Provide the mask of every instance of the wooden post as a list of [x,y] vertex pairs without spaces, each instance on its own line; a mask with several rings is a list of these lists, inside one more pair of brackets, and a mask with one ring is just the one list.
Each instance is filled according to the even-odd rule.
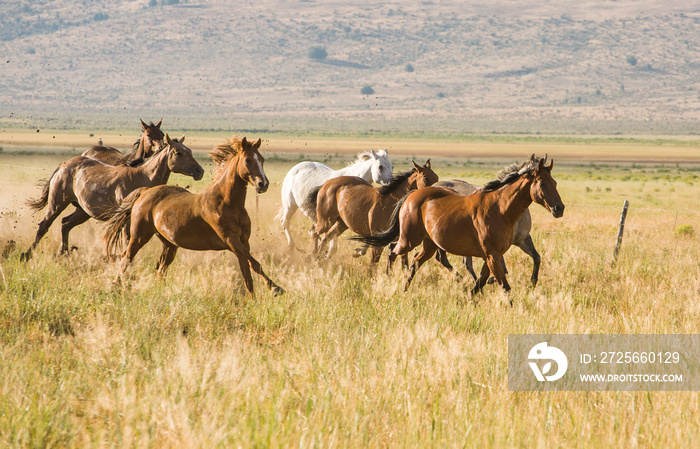
[[617,263],[618,254],[620,250],[622,242],[626,217],[629,205],[628,200],[625,200],[622,211],[619,226],[616,245],[614,249],[613,256],[612,264],[613,266]]
[[256,231],[259,231],[260,227],[259,226],[259,195],[256,191],[256,198],[255,202],[256,208],[256,215],[255,219],[256,223]]

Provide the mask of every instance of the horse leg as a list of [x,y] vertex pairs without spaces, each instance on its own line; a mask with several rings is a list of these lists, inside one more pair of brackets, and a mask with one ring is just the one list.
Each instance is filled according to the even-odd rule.
[[55,220],[63,211],[68,205],[68,203],[60,205],[56,205],[50,200],[48,211],[44,219],[40,223],[36,235],[35,240],[28,250],[20,256],[20,261],[28,261],[31,257],[33,251],[39,242],[48,231],[50,227]]
[[370,251],[370,264],[369,266],[370,274],[373,275],[376,267],[380,259],[383,252],[384,247],[372,247]]
[[369,247],[370,246],[365,244],[361,247],[355,248],[353,252],[353,257],[355,258],[363,256],[367,253]]
[[317,226],[318,234],[324,234],[319,243],[317,253],[320,254],[323,250],[328,241],[328,251],[326,255],[327,259],[331,258],[337,250],[337,245],[336,238],[348,229],[347,225],[339,218],[333,225],[329,227],[327,222],[320,230]]
[[[460,283],[463,281],[463,276],[454,270],[448,259],[446,251],[440,248],[438,248],[435,255],[436,260],[450,272],[454,274],[455,280]],[[467,267],[468,272],[470,267]],[[477,277],[473,274],[474,278]]]
[[489,268],[487,263],[485,262],[482,267],[480,275],[471,291],[472,296],[477,294],[481,292],[483,288],[487,283],[489,276],[491,272]]
[[286,292],[286,291],[274,283],[264,272],[260,264],[250,253],[250,246],[248,240],[248,236],[241,234],[239,240],[234,237],[227,238],[227,243],[238,259],[240,268],[243,276],[245,285],[251,296],[254,296],[254,291],[252,278],[250,270],[252,270],[262,277],[267,287],[272,291],[275,297]]
[[[503,255],[497,253],[488,255],[486,260],[488,267],[491,271],[499,285],[504,289],[507,294],[511,289],[507,281],[505,273],[505,265],[503,261]],[[510,302],[512,306],[512,299]]]
[[443,266],[449,271],[452,272],[453,268],[448,259],[447,256],[446,252],[442,249],[438,248],[435,255],[435,259]]
[[[325,225],[319,225],[318,222],[314,222],[309,230],[309,234],[311,238],[312,242],[312,255],[320,254],[325,243],[325,235],[321,238],[321,234],[326,234],[330,228],[330,223],[325,223]],[[318,229],[321,228],[321,230]]]
[[409,286],[417,271],[422,265],[422,264],[431,259],[439,247],[431,240],[432,239],[427,238],[423,240],[423,244],[421,249],[419,253],[415,256],[408,276],[406,280],[404,291],[408,290]]
[[[62,244],[60,252],[61,255],[69,253],[71,249],[69,245],[69,232],[75,227],[85,222],[91,218],[89,214],[83,210],[81,206],[77,206],[76,210],[71,214],[63,218],[61,231],[62,237]],[[77,250],[77,247],[72,248]]]
[[288,250],[292,252],[295,248],[295,245],[293,239],[290,229],[291,220],[297,209],[297,205],[283,205],[283,209],[280,221],[285,235],[287,239],[288,245]]
[[521,249],[532,258],[533,262],[533,269],[531,277],[532,286],[535,287],[538,281],[538,275],[540,267],[541,258],[539,254],[535,248],[531,237],[528,233],[527,237],[514,244]]
[[463,262],[467,271],[472,277],[475,282],[477,280],[477,276],[474,270],[473,265],[473,258],[469,256],[465,256],[464,258],[463,256]]
[[396,257],[401,256],[403,270],[408,268],[408,258],[407,254],[414,248],[418,245],[404,241],[399,246],[399,242],[393,242],[389,244],[389,252],[387,268],[387,274],[389,274],[393,266]]
[[[136,222],[135,227],[132,227],[130,238],[126,248],[123,253],[117,276],[114,281],[115,284],[121,284],[125,277],[127,269],[131,264],[135,256],[138,252],[152,237],[155,233],[153,226],[142,222]],[[132,224],[134,219],[132,216]]]
[[158,235],[163,245],[163,249],[160,257],[156,267],[157,274],[161,277],[164,277],[167,270],[169,266],[173,261],[176,255],[178,247],[170,242],[160,235]]

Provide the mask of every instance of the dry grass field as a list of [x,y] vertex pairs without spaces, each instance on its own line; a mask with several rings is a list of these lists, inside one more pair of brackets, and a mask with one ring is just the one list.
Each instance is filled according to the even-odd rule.
[[[256,278],[256,298],[246,296],[238,268],[228,253],[180,251],[166,278],[158,279],[153,270],[161,245],[152,241],[137,257],[128,289],[112,286],[117,264],[104,260],[100,224],[90,222],[73,231],[73,242],[80,248],[67,257],[57,257],[59,226],[55,224],[29,263],[20,263],[19,254],[32,241],[39,219],[23,203],[40,192],[35,185],[68,156],[45,147],[30,151],[7,145],[0,155],[0,242],[6,247],[0,266],[0,445],[19,447],[666,447],[694,447],[700,438],[700,397],[697,392],[511,393],[507,384],[507,335],[518,333],[700,333],[700,294],[700,157],[697,145],[640,143],[494,142],[420,141],[334,143],[326,148],[312,138],[286,143],[279,137],[265,142],[266,170],[272,187],[257,199],[251,191],[247,200],[254,225],[251,249],[269,275],[288,292],[274,298]],[[397,172],[407,168],[413,154],[419,162],[430,156],[441,179],[456,177],[486,183],[504,163],[547,151],[555,161],[554,176],[567,209],[558,221],[533,204],[533,238],[543,260],[538,287],[528,288],[531,260],[516,248],[506,255],[512,292],[509,297],[493,285],[473,299],[435,262],[424,265],[408,293],[401,291],[402,273],[369,275],[366,259],[351,259],[353,243],[343,238],[336,258],[318,262],[301,253],[288,254],[276,216],[282,177],[301,157],[295,150],[338,167],[347,163],[353,150],[389,147]],[[630,200],[627,229],[618,264],[610,265],[623,200]],[[174,175],[170,182],[200,191],[212,180],[213,166],[202,151],[199,155],[208,175],[200,182]],[[293,224],[299,245],[307,241],[308,221],[298,213]],[[212,142],[206,136],[192,136],[193,148],[205,149]]]

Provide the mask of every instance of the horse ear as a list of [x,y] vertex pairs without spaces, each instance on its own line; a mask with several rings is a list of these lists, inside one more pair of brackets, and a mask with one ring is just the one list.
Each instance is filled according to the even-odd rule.
[[544,166],[545,158],[541,158],[543,159],[540,159],[537,166],[535,170],[535,172],[539,172]]
[[244,138],[241,141],[241,145],[243,148],[247,146],[248,144],[246,137],[242,137]]
[[431,163],[430,159],[428,159],[425,165],[426,168],[431,168]]
[[157,124],[155,126],[156,128],[160,128],[160,127],[162,123],[162,117]]
[[142,130],[145,131],[146,131],[147,127],[146,123],[141,119],[140,120],[142,126]]
[[261,145],[261,138],[260,138],[255,142],[254,147],[255,149],[259,149]]
[[412,161],[412,163],[414,167],[417,171],[421,171],[421,167],[417,164],[416,163],[415,161]]
[[531,153],[530,160],[531,161],[533,161],[533,163],[536,159],[534,152],[532,155]]
[[379,158],[378,154],[372,149],[370,149],[371,154],[374,159],[375,159]]
[[179,140],[178,139],[179,143],[184,143],[185,137],[187,135],[183,134],[183,135]]
[[553,160],[551,160],[549,164],[550,165],[545,166],[546,169],[550,172],[552,171],[553,165]]
[[173,142],[172,141],[168,134],[166,132],[165,136],[165,140],[169,147],[170,146],[171,146]]
[[381,149],[378,154],[384,157],[388,157],[388,149]]

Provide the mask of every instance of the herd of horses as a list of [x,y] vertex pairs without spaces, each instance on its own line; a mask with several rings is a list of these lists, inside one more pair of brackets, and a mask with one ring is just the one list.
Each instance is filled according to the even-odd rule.
[[[447,253],[463,256],[465,265],[475,282],[472,293],[480,292],[491,277],[506,291],[510,291],[503,255],[514,244],[533,258],[532,285],[537,284],[540,260],[530,235],[532,222],[528,207],[535,201],[557,217],[563,216],[564,207],[551,174],[554,162],[533,155],[522,163],[511,164],[498,173],[497,179],[479,187],[460,180],[440,181],[429,160],[423,166],[414,162],[411,170],[395,175],[387,150],[370,150],[359,154],[355,161],[343,169],[335,170],[319,162],[301,162],[287,172],[282,185],[282,207],[278,216],[290,251],[298,251],[290,231],[290,221],[298,208],[311,220],[312,255],[331,258],[338,249],[336,239],[349,228],[357,235],[351,238],[363,244],[352,255],[358,258],[370,251],[370,270],[376,266],[385,247],[389,247],[388,272],[397,257],[401,256],[404,268],[408,268],[408,252],[420,247],[410,266],[405,285],[407,290],[419,267],[434,256],[451,271]],[[269,181],[263,169],[265,160],[260,152],[261,140],[253,142],[235,137],[214,148],[209,154],[218,167],[213,182],[199,194],[167,183],[171,171],[201,180],[205,172],[184,142],[185,138],[171,138],[160,130],[162,120],[155,124],[141,121],[142,134],[128,154],[111,147],[95,146],[61,164],[44,184],[41,196],[27,203],[35,210],[47,209],[39,225],[34,242],[20,258],[29,261],[34,249],[56,219],[71,204],[76,210],[61,220],[61,254],[70,253],[69,234],[72,229],[92,218],[106,223],[103,238],[108,255],[122,253],[115,283],[123,283],[127,270],[137,253],[155,234],[163,245],[156,269],[163,276],[180,248],[195,250],[229,250],[237,257],[247,291],[252,295],[254,291],[251,269],[260,276],[275,296],[285,291],[270,279],[250,252],[251,219],[245,208],[247,186],[251,185],[258,194],[268,191]],[[472,257],[482,258],[485,262],[478,277],[473,269]]]

